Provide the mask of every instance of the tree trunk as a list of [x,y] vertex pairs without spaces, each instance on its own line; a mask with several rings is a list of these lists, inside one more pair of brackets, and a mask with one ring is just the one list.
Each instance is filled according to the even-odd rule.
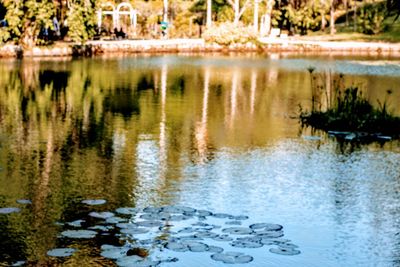
[[254,32],[258,34],[259,29],[258,24],[258,14],[259,4],[259,0],[254,0],[254,7],[253,22]]
[[239,0],[235,0],[234,5],[234,25],[237,26],[239,22],[240,16],[240,4]]
[[357,4],[355,1],[354,5],[354,9],[353,20],[353,31],[356,32],[357,30]]
[[321,9],[321,29],[324,33],[326,26],[326,19],[325,14],[326,16],[325,9],[325,0],[321,0],[321,6],[322,4]]
[[163,0],[163,21],[166,22],[168,21],[168,0]]
[[334,16],[335,11],[334,6],[334,0],[331,1],[330,16],[330,34],[333,35],[334,35],[336,31],[335,26],[335,20]]
[[206,24],[207,28],[210,28],[212,25],[212,0],[207,0],[207,7]]
[[24,28],[25,29],[21,36],[19,43],[25,48],[29,49],[33,48],[36,44],[36,33],[35,35],[36,28],[34,24],[33,26],[30,22],[26,22]]

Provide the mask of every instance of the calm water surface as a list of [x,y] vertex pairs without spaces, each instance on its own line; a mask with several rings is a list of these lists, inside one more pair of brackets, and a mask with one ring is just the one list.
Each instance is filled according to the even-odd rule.
[[[0,61],[0,207],[20,207],[22,212],[0,215],[0,266],[22,261],[29,266],[61,265],[66,266],[113,266],[114,262],[100,256],[100,245],[116,241],[107,236],[90,240],[66,240],[59,235],[66,228],[62,224],[87,217],[89,211],[112,211],[119,207],[140,207],[168,205],[179,205],[236,215],[249,215],[248,223],[262,222],[283,224],[285,236],[298,246],[301,253],[292,257],[270,253],[267,247],[237,250],[255,257],[248,266],[400,266],[400,147],[398,142],[357,147],[342,146],[324,134],[301,129],[295,117],[301,104],[304,108],[310,107],[310,78],[307,67],[316,67],[316,82],[327,87],[343,75],[342,81],[346,86],[355,85],[364,89],[372,101],[387,99],[394,113],[400,114],[400,59],[387,57],[346,57],[271,55],[216,55],[199,56],[187,55],[140,56],[53,61],[49,60]],[[161,266],[221,266],[206,253],[171,253],[165,249],[165,254],[179,257],[179,261]],[[47,256],[47,250],[66,246],[79,249],[73,256],[61,259]],[[87,207],[80,202],[86,199],[106,199],[105,205]],[[17,204],[20,199],[30,200],[33,204]],[[392,89],[390,97],[385,92]]]

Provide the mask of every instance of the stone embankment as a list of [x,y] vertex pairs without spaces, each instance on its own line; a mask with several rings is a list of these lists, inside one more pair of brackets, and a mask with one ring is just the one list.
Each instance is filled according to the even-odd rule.
[[372,42],[344,41],[314,41],[302,40],[287,38],[260,38],[259,41],[264,50],[270,50],[293,51],[308,51],[319,52],[317,51],[326,52],[332,51],[353,52],[370,52],[377,53],[375,52],[394,53],[400,53],[400,43]]
[[125,53],[158,52],[189,52],[242,51],[275,51],[312,52],[345,52],[368,53],[381,53],[400,54],[400,43],[360,42],[343,42],[321,41],[310,41],[287,38],[260,38],[257,46],[251,43],[245,44],[233,44],[227,47],[216,44],[208,44],[202,39],[177,39],[155,40],[126,40],[104,41],[90,41],[83,45],[79,45],[68,43],[57,43],[53,46],[43,47],[36,47],[29,50],[25,50],[21,47],[16,45],[8,45],[0,46],[0,57],[53,57],[88,56],[100,54]]

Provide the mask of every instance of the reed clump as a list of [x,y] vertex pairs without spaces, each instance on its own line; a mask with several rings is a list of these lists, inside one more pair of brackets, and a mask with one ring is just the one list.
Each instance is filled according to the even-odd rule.
[[319,129],[334,135],[343,137],[349,140],[372,139],[384,139],[388,140],[400,137],[400,118],[392,114],[388,109],[388,104],[392,91],[388,90],[385,98],[383,102],[378,100],[375,107],[359,87],[355,86],[347,87],[343,87],[343,75],[340,75],[339,79],[327,86],[318,85],[317,79],[315,77],[314,71],[311,67],[309,70],[311,78],[312,96],[312,100],[311,111],[304,111],[300,106],[300,121],[303,126],[310,126],[315,129]]

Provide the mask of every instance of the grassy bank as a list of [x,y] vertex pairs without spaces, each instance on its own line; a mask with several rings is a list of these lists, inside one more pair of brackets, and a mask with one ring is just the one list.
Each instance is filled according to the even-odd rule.
[[400,42],[400,19],[395,20],[395,17],[390,17],[384,20],[384,28],[385,30],[381,33],[373,35],[364,34],[362,33],[354,32],[354,26],[352,22],[347,25],[344,23],[336,24],[336,34],[332,35],[329,34],[329,28],[325,32],[321,31],[315,32],[310,32],[309,35],[299,37],[300,40],[305,40],[328,41],[351,41],[374,42],[386,42],[395,43]]

